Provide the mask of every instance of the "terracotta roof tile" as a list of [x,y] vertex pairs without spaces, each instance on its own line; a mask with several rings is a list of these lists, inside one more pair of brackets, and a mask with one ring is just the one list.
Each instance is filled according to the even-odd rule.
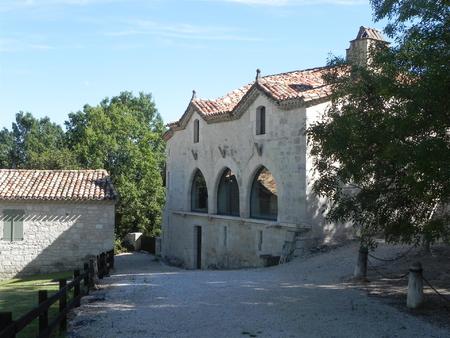
[[[326,67],[321,67],[312,69],[296,71],[266,76],[260,78],[257,83],[260,89],[264,91],[275,100],[280,101],[294,99],[300,99],[311,100],[312,96],[319,98],[328,95],[329,91],[324,89],[325,83],[322,76],[330,69]],[[251,89],[255,82],[252,82],[221,97],[213,100],[194,98],[191,103],[198,109],[200,113],[208,117],[232,112],[242,99],[247,92]],[[176,125],[176,122],[168,125],[170,126]]]
[[113,200],[117,198],[117,195],[106,170],[29,170],[7,169],[0,169],[0,200]]

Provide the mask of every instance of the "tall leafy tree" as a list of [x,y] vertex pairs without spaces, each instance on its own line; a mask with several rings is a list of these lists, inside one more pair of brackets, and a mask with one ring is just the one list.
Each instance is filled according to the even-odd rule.
[[127,233],[133,231],[141,231],[149,234],[159,228],[162,208],[164,201],[164,191],[162,185],[161,171],[164,161],[164,142],[162,138],[164,127],[151,96],[141,93],[137,97],[128,92],[123,92],[118,96],[104,100],[98,105],[94,107],[87,105],[80,112],[69,114],[69,119],[66,123],[67,131],[67,137],[70,147],[75,154],[81,166],[85,168],[103,168],[107,169],[120,196],[117,207],[117,236],[122,237]]
[[16,121],[13,123],[11,131],[4,129],[0,132],[0,166],[4,168],[50,169],[58,169],[73,168],[77,167],[74,157],[69,150],[66,145],[65,135],[63,129],[58,125],[50,121],[48,117],[37,119],[30,113],[19,112],[16,116]]
[[450,102],[448,93],[450,89],[450,16],[448,2],[441,0],[371,0],[376,20],[388,19],[385,31],[394,41],[392,46],[379,45],[372,48],[370,66],[349,65],[338,59],[331,60],[332,70],[326,79],[333,88],[331,105],[322,120],[312,126],[308,131],[314,163],[319,178],[314,184],[314,191],[330,199],[329,219],[336,221],[353,221],[360,232],[364,243],[373,244],[372,238],[381,233],[389,242],[419,243],[423,239],[432,242],[440,238],[449,240],[450,165]]

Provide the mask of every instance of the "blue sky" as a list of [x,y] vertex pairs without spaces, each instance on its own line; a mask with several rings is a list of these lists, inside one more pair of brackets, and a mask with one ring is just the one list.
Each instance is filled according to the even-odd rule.
[[158,109],[166,123],[177,119],[185,110],[193,88],[201,98],[215,98],[254,79],[256,68],[260,68],[264,75],[324,65],[329,53],[342,56],[361,25],[383,28],[380,23],[373,24],[369,2],[362,0],[122,0],[0,0],[0,127],[10,127],[17,111],[28,111],[39,117],[46,116],[62,125],[68,113],[80,110],[84,104],[96,105],[102,98],[114,96],[125,90],[152,93]]

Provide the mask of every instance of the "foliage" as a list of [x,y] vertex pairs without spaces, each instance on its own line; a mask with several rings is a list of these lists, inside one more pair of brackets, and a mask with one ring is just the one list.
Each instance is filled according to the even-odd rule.
[[31,113],[25,113],[21,112],[16,115],[16,121],[12,126],[12,132],[4,128],[0,133],[0,166],[4,168],[49,169],[57,169],[76,168],[75,158],[66,145],[64,131],[59,125],[52,123],[48,117],[37,119],[33,117]]
[[134,97],[130,92],[123,92],[118,96],[104,100],[97,106],[93,107],[86,105],[81,112],[69,114],[69,119],[66,123],[67,129],[67,136],[71,149],[77,157],[78,163],[84,168],[105,168],[111,175],[112,180],[120,197],[116,209],[117,234],[121,239],[127,232],[138,231],[146,233],[151,233],[153,229],[159,227],[161,220],[161,212],[164,201],[164,191],[162,186],[161,173],[164,161],[164,143],[162,137],[164,126],[150,95],[140,93],[138,97]]
[[330,62],[331,70],[326,80],[333,87],[332,104],[323,119],[307,130],[318,178],[313,187],[315,192],[330,199],[331,205],[327,218],[336,221],[353,221],[360,231],[363,241],[370,245],[374,236],[380,233],[390,242],[418,243],[423,238],[432,242],[449,236],[449,215],[447,206],[450,200],[450,115],[448,91],[450,87],[449,8],[443,1],[385,0],[372,0],[376,20],[389,19],[386,32],[396,43],[388,48],[383,44],[374,45],[371,51],[372,58],[369,67],[343,64],[342,60],[335,59]]

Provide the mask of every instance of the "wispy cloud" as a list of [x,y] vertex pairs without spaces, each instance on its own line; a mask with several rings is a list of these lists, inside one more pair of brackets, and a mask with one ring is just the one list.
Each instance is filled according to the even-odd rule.
[[104,36],[117,37],[122,37],[136,35],[149,35],[174,39],[197,40],[230,41],[244,41],[248,42],[255,41],[261,41],[264,40],[260,37],[250,36],[231,27],[209,26],[202,26],[184,23],[161,23],[149,20],[131,20],[124,23],[122,28],[114,31],[103,32]]
[[53,49],[53,47],[47,44],[38,42],[27,41],[23,39],[15,38],[4,37],[0,37],[0,52],[15,52],[20,51],[33,50],[37,51],[39,50],[43,51]]

